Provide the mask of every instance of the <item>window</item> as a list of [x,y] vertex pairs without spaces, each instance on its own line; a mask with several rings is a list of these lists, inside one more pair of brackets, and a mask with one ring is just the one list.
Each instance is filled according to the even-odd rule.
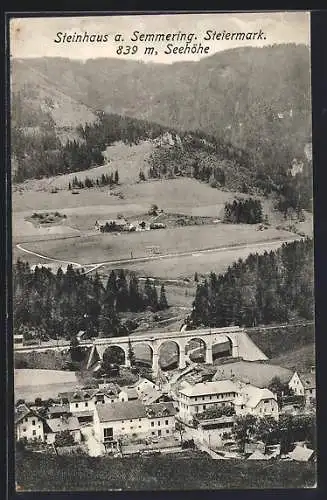
[[111,441],[113,438],[113,428],[104,428],[104,441]]
[[195,401],[197,401],[197,397],[195,397]]
[[142,428],[141,424],[140,426],[139,424],[139,428]]
[[155,431],[152,431],[152,435],[155,435]]
[[139,418],[139,422],[141,422],[141,418]]
[[32,424],[33,426],[36,425],[36,421],[34,420],[32,420]]
[[133,422],[132,418],[130,421],[131,422]]
[[169,429],[167,429],[166,432],[166,434],[169,434]]
[[36,434],[36,430],[33,430],[33,433],[32,433],[34,437]]
[[75,403],[75,408],[78,408],[79,406],[79,404],[77,403]]
[[158,421],[158,426],[160,426],[160,421]]
[[154,422],[152,420],[151,425],[151,427],[154,427]]
[[207,409],[206,408],[206,405],[203,405],[203,410]]
[[26,427],[25,427],[21,430],[24,432],[26,432]]
[[28,422],[28,418],[23,419],[26,421],[24,422]]
[[209,400],[213,399],[212,398],[211,394],[209,397]]
[[85,407],[88,407],[88,402],[85,402]]
[[169,423],[169,421],[167,420],[165,420],[165,424],[168,425]]
[[132,431],[134,427],[132,426],[130,426],[130,428]]

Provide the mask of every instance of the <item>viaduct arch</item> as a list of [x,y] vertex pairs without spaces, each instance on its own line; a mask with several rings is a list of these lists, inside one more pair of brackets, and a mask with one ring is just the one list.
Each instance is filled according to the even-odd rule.
[[128,345],[130,341],[133,347],[142,344],[146,345],[152,350],[152,368],[155,374],[159,369],[159,360],[160,348],[168,341],[175,342],[178,346],[179,352],[178,367],[181,369],[185,368],[188,357],[186,353],[186,345],[193,339],[200,339],[205,347],[205,364],[213,364],[213,345],[229,341],[231,346],[231,353],[232,357],[237,357],[241,356],[245,359],[250,360],[262,360],[267,358],[264,354],[250,339],[242,327],[227,327],[225,328],[211,328],[199,330],[195,330],[171,332],[158,332],[147,335],[141,335],[126,337],[105,338],[95,339],[93,343],[87,366],[90,367],[96,355],[102,361],[104,352],[108,346],[116,346],[122,348],[125,354],[125,366],[129,368],[130,364],[128,356]]

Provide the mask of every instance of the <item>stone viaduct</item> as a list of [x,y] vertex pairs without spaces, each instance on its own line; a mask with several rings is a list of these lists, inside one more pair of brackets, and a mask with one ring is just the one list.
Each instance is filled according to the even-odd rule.
[[98,359],[102,360],[103,355],[107,348],[115,346],[120,348],[124,351],[125,357],[125,367],[130,366],[128,355],[129,341],[133,347],[141,344],[146,345],[151,350],[152,366],[154,373],[158,372],[160,350],[163,345],[168,342],[172,342],[176,344],[178,349],[178,367],[181,369],[185,368],[188,357],[186,350],[186,346],[193,340],[200,340],[205,349],[205,363],[209,364],[213,364],[213,345],[226,342],[229,342],[230,348],[230,353],[232,357],[241,357],[246,360],[252,360],[267,359],[263,352],[253,343],[246,333],[243,328],[235,326],[233,327],[200,329],[196,330],[169,332],[160,333],[160,332],[125,337],[105,338],[100,338],[94,340],[87,364],[88,368]]

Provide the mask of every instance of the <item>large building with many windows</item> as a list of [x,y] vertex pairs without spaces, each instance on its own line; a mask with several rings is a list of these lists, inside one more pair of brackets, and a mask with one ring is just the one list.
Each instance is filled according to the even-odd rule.
[[178,401],[179,407],[179,419],[188,424],[192,424],[195,416],[204,412],[210,409],[226,407],[232,407],[236,414],[242,414],[251,413],[260,416],[274,416],[277,420],[278,416],[278,411],[277,396],[267,389],[258,388],[250,384],[246,384],[229,380],[220,380],[218,381],[198,383],[194,385],[186,384],[179,389]]
[[157,403],[147,406],[138,401],[119,402],[97,406],[94,416],[94,426],[95,436],[97,440],[112,448],[117,448],[119,441],[132,438],[140,440],[151,437],[166,437],[173,434],[175,430],[175,415],[176,411],[172,402],[164,403]]

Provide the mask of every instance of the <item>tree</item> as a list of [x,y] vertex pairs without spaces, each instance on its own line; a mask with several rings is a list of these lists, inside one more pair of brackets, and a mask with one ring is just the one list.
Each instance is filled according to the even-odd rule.
[[194,282],[197,283],[198,283],[199,279],[198,281],[198,274],[196,271],[194,274]]
[[125,359],[125,355],[123,350],[120,347],[116,346],[111,346],[113,347],[108,347],[105,351],[103,355],[102,366],[104,370],[110,369],[111,365],[115,364],[120,365],[124,364]]
[[241,449],[244,450],[245,444],[254,436],[256,431],[257,417],[250,414],[248,414],[243,416],[239,416],[236,418],[234,430],[235,436],[240,445]]
[[133,367],[135,365],[135,361],[136,361],[134,349],[133,350],[132,344],[130,339],[129,337],[128,344],[128,358],[130,362],[131,367]]
[[156,216],[158,211],[158,206],[156,204],[152,204],[149,210],[148,214],[152,216]]
[[141,170],[140,169],[139,175],[139,179],[140,181],[144,181],[146,180],[144,172]]
[[35,398],[35,405],[38,406],[42,406],[42,399],[40,397],[36,397],[38,398]]
[[161,287],[160,291],[159,306],[160,309],[163,310],[168,308],[168,304],[166,296],[164,284],[162,284]]
[[83,358],[83,353],[78,340],[76,336],[74,337],[73,337],[70,343],[70,347],[69,352],[70,352],[71,360],[74,362],[80,362]]
[[291,391],[287,384],[282,383],[279,377],[275,375],[268,386],[268,389],[275,394],[276,394],[279,406],[281,405],[283,396],[286,395],[290,395]]
[[180,421],[176,421],[175,429],[179,432],[180,436],[181,444],[183,444],[183,436],[185,432],[185,427]]
[[74,438],[73,437],[69,430],[65,430],[56,434],[55,439],[55,443],[54,441],[55,446],[61,447],[66,446],[71,446],[75,444]]
[[264,416],[266,417],[259,418],[255,432],[256,438],[262,441],[266,444],[276,444],[279,440],[279,428],[278,423],[274,417],[268,416]]
[[119,175],[118,170],[116,170],[114,176],[114,183],[117,184],[119,183]]

